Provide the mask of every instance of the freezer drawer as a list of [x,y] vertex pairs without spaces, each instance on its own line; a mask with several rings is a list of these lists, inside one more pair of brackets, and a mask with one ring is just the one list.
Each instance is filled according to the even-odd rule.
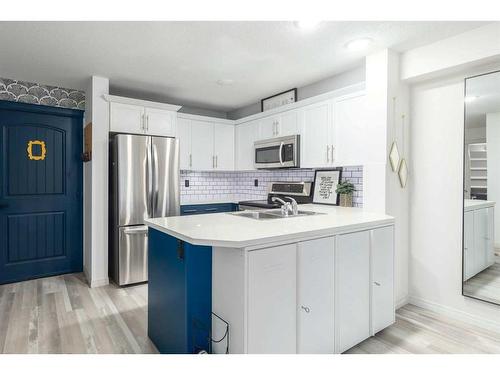
[[147,261],[148,253],[148,226],[132,226],[130,227],[123,227],[119,228],[118,252],[118,277],[115,277],[115,281],[120,285],[132,284],[147,281],[148,277],[148,265]]

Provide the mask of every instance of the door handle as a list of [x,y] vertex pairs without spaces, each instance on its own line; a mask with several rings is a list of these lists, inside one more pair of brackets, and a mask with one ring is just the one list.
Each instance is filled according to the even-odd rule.
[[334,160],[334,150],[335,148],[332,144],[331,147],[331,161],[333,164]]
[[148,144],[148,149],[146,153],[146,177],[147,195],[148,205],[147,203],[148,216],[153,218],[153,203],[152,205],[153,197],[153,171],[151,151],[151,139],[149,139]]
[[140,227],[142,228],[132,229],[126,229],[122,232],[125,234],[131,235],[136,234],[148,234],[148,228]]
[[279,160],[281,165],[283,165],[284,164],[282,158],[282,151],[284,144],[284,142],[282,142],[280,143],[279,152]]
[[158,197],[159,191],[158,176],[159,172],[158,159],[158,155],[157,148],[155,144],[153,144],[153,164],[154,176],[152,176],[153,180],[153,199],[152,212],[152,216],[156,215],[158,211],[162,213],[162,210],[159,210],[157,206],[158,204]]
[[218,155],[216,155],[215,158],[215,167],[218,168]]
[[310,312],[310,308],[305,306],[301,306],[302,311],[303,310],[307,313],[309,313]]
[[375,281],[374,283],[376,286],[380,286],[381,284]]
[[327,154],[326,152],[327,159],[327,163],[330,162],[329,155],[329,150],[330,146],[328,144],[327,146]]

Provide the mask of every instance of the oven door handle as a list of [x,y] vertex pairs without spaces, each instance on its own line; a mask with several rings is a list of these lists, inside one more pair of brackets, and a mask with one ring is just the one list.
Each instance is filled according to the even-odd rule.
[[283,165],[284,164],[282,158],[282,151],[284,144],[284,142],[281,142],[279,148],[279,160],[281,165]]

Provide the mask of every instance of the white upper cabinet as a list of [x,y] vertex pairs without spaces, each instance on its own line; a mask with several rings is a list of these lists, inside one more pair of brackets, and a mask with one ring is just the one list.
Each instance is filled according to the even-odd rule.
[[332,166],[335,154],[334,155],[333,143],[331,139],[333,130],[332,111],[332,106],[331,101],[323,101],[325,102],[316,103],[305,107],[300,110],[301,122],[301,167],[306,168],[318,168]]
[[145,107],[145,129],[146,133],[150,135],[163,136],[168,136],[175,137],[176,133],[177,113],[172,111],[168,111],[160,109]]
[[176,133],[177,110],[181,107],[163,103],[157,103],[110,95],[105,95],[105,99],[110,103],[110,118],[109,129],[111,132],[162,136],[175,137]]
[[110,131],[119,133],[123,133],[144,134],[145,130],[144,119],[144,107],[135,105],[111,102],[110,105]]
[[215,165],[214,146],[214,132],[213,123],[205,121],[193,121],[191,123],[191,135],[192,165],[191,169],[196,170],[213,170]]
[[215,166],[215,170],[234,170],[235,157],[234,150],[234,138],[235,134],[234,125],[226,124],[214,123],[214,144]]
[[300,131],[298,123],[298,116],[299,112],[297,110],[288,111],[283,113],[280,119],[278,126],[278,137],[300,134]]
[[259,139],[266,139],[291,135],[299,134],[298,121],[298,110],[292,110],[290,111],[286,111],[279,115],[262,118],[259,122]]
[[366,96],[362,93],[347,97],[333,100],[333,120],[335,132],[332,142],[335,146],[336,150],[336,157],[335,164],[341,166],[348,166],[364,164],[371,156],[370,141],[366,139],[369,134],[367,131],[366,102]]
[[177,134],[180,144],[180,169],[203,170],[234,170],[234,125],[230,124],[181,117],[178,119]]
[[235,127],[235,137],[236,169],[239,170],[254,170],[254,143],[258,138],[258,127],[259,125],[257,121],[251,121],[246,123],[240,124]]
[[191,136],[191,128],[190,119],[178,118],[177,125],[177,138],[179,139],[180,157],[180,170],[188,170],[192,168],[192,159]]
[[272,116],[270,117],[265,117],[261,119],[258,123],[259,124],[258,129],[259,134],[258,139],[267,139],[277,137],[279,133],[279,128],[280,116]]

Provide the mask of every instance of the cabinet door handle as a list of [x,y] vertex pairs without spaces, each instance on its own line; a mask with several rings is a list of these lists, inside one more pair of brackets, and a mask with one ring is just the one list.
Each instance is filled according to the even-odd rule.
[[326,154],[327,158],[327,164],[330,160],[329,159],[329,150],[330,146],[328,144],[327,146],[327,150]]
[[149,131],[149,115],[146,115],[146,131]]
[[145,130],[145,116],[143,113],[141,116],[141,128],[144,132]]
[[331,147],[331,161],[333,164],[334,160],[334,150],[335,148],[332,144]]
[[380,286],[381,284],[377,282],[375,282],[374,283],[376,286]]
[[218,155],[216,155],[215,158],[215,167],[218,168]]
[[302,311],[303,310],[307,313],[309,313],[310,312],[310,308],[305,306],[301,306]]
[[192,167],[192,155],[190,152],[189,157],[189,166]]

